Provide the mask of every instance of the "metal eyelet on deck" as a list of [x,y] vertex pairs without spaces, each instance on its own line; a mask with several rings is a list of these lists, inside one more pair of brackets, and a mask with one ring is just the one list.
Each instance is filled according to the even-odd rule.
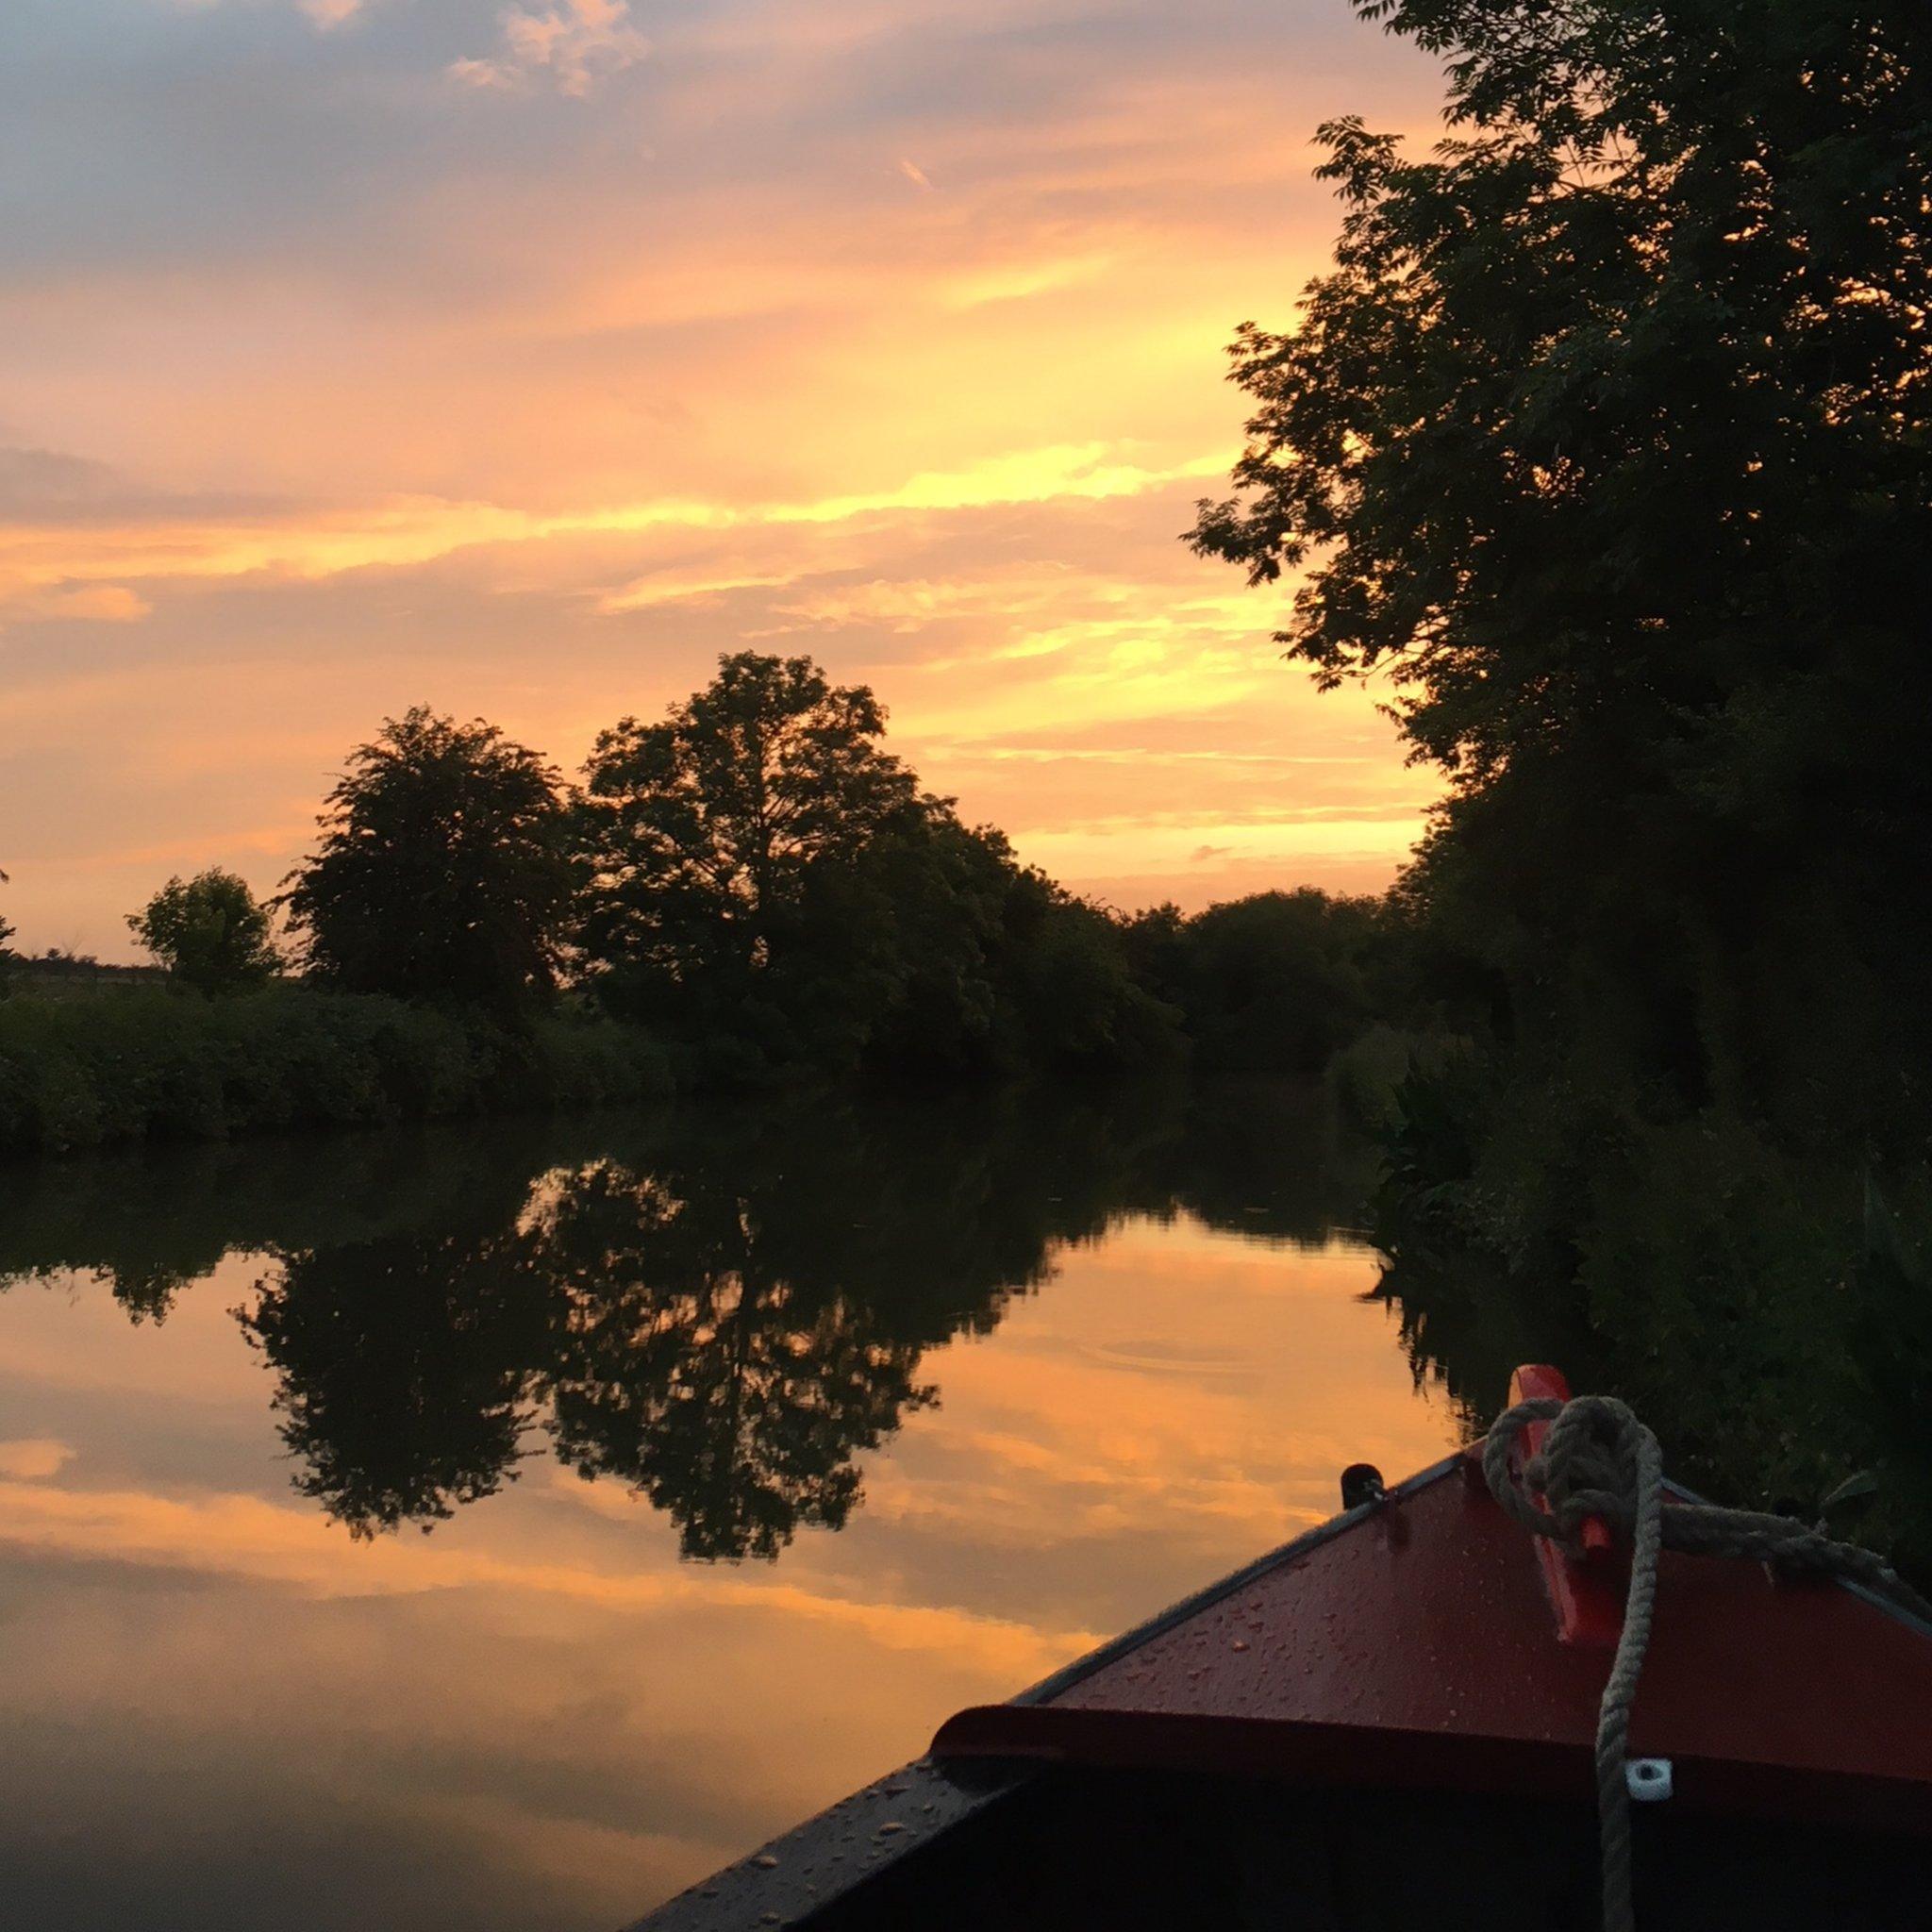
[[1634,1757],[1627,1760],[1624,1767],[1626,1786],[1631,1799],[1641,1802],[1660,1802],[1672,1798],[1674,1787],[1672,1760],[1662,1757]]

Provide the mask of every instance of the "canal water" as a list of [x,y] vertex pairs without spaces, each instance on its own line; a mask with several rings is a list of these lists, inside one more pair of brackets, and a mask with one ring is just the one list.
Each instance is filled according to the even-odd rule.
[[847,1790],[914,1756],[953,1708],[1003,1696],[1334,1510],[1341,1467],[1366,1458],[1394,1476],[1439,1457],[1468,1422],[1411,1357],[1355,1222],[1364,1177],[1318,1095],[1259,1090],[1099,1108],[1023,1095],[864,1109],[826,1104],[648,1119],[618,1117],[186,1150],[8,1171],[0,1184],[0,1899],[35,1932],[117,1927],[606,1932]]

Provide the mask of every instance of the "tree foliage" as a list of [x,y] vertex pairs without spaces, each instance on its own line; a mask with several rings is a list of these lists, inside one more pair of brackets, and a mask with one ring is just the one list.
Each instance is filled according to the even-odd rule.
[[700,973],[722,973],[741,984],[774,963],[792,941],[808,883],[820,866],[857,858],[889,825],[914,824],[924,808],[912,774],[878,745],[886,716],[869,688],[832,686],[813,661],[744,652],[724,658],[714,681],[652,725],[628,717],[600,735],[586,769],[584,824],[597,871],[585,932],[592,955],[686,980]]
[[891,1308],[805,1274],[761,1224],[763,1204],[738,1188],[686,1194],[608,1162],[563,1181],[534,1241],[534,1268],[556,1288],[555,1437],[558,1456],[586,1478],[613,1474],[677,1518],[685,1555],[707,1558],[776,1556],[802,1524],[841,1527],[861,1492],[856,1452],[876,1447],[906,1413],[935,1399],[915,1374],[928,1337],[895,1333]]
[[514,1473],[519,1439],[527,1422],[529,1328],[541,1315],[521,1271],[514,1230],[481,1237],[460,1227],[430,1236],[398,1235],[286,1256],[279,1271],[258,1283],[258,1299],[241,1317],[245,1335],[277,1372],[282,1437],[299,1464],[294,1488],[320,1500],[360,1540],[412,1521],[424,1526],[497,1491]]
[[1169,904],[1140,914],[1127,929],[1128,956],[1134,970],[1158,996],[1183,1015],[1199,1066],[1208,1071],[1307,1076],[1321,1074],[1334,1055],[1375,1018],[1396,1008],[1398,991],[1389,983],[1390,924],[1377,900],[1332,896],[1306,887],[1294,891],[1265,892],[1218,904],[1189,919]]
[[348,991],[471,1002],[512,1011],[553,988],[572,916],[575,872],[558,775],[541,757],[480,720],[464,724],[416,707],[350,755],[347,770],[328,796],[318,851],[291,874],[285,900],[291,925],[306,938],[308,965],[317,977]]
[[1409,891],[1428,907],[1438,938],[1497,979],[1513,1032],[1578,1038],[1675,1083],[1682,1096],[1795,1109],[1834,1087],[1841,1122],[1897,1102],[1900,1028],[1924,1041],[1926,869],[1932,793],[1919,736],[1932,680],[1923,630],[1932,575],[1925,447],[1932,369],[1924,158],[1932,142],[1932,16],[1870,0],[1379,0],[1359,9],[1450,58],[1452,137],[1424,159],[1348,119],[1322,130],[1345,211],[1333,271],[1311,285],[1293,330],[1241,329],[1231,374],[1254,403],[1233,499],[1203,504],[1191,541],[1265,579],[1300,574],[1286,649],[1323,680],[1382,678],[1415,754],[1444,768],[1453,791]]
[[127,927],[179,985],[208,994],[237,991],[265,983],[281,964],[272,936],[270,914],[257,902],[243,878],[218,868],[210,868],[185,881],[177,875],[156,892],[140,913],[127,915]]
[[801,1063],[826,1071],[958,1075],[1032,1063],[1067,1068],[1156,1060],[1173,1045],[1165,1016],[1129,976],[1115,928],[1104,916],[1018,863],[1001,833],[962,824],[948,801],[922,792],[913,773],[881,745],[886,715],[868,689],[834,687],[813,661],[742,653],[723,658],[715,681],[652,726],[628,718],[601,736],[587,769],[581,813],[592,874],[581,933],[605,998],[695,1044],[712,1074],[746,1076]]

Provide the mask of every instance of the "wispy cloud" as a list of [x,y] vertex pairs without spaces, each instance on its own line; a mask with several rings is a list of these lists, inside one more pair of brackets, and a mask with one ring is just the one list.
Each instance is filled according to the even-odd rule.
[[377,1543],[349,1571],[342,1562],[342,1532],[311,1510],[275,1504],[245,1493],[215,1491],[188,1495],[57,1488],[34,1479],[58,1473],[36,1466],[25,1480],[0,1474],[8,1541],[17,1547],[59,1551],[163,1569],[204,1571],[282,1584],[320,1596],[403,1593],[458,1585],[641,1611],[681,1604],[758,1611],[846,1628],[883,1649],[965,1655],[1019,1681],[1091,1646],[1096,1638],[1090,1631],[1043,1629],[941,1607],[848,1597],[796,1586],[767,1576],[688,1569],[655,1574],[488,1551],[455,1556],[405,1538]]
[[136,623],[153,613],[151,602],[124,585],[99,584],[30,586],[9,599],[0,588],[0,627],[12,620],[88,621],[122,624]]
[[299,0],[301,10],[320,28],[325,30],[343,25],[362,11],[366,0]]
[[[500,15],[500,51],[489,58],[459,58],[448,70],[459,81],[477,88],[512,90],[545,81],[565,95],[585,98],[600,79],[622,72],[642,60],[649,52],[649,40],[630,23],[627,0],[563,0],[561,5],[541,8],[511,8]],[[344,4],[344,0],[320,0],[324,6]]]
[[625,615],[664,606],[704,604],[733,593],[780,587],[793,580],[783,575],[694,573],[667,569],[640,577],[621,587],[596,593],[594,608],[602,615]]
[[[1101,442],[1019,450],[953,469],[924,471],[878,489],[791,501],[743,502],[660,499],[541,513],[497,504],[406,499],[370,508],[225,522],[202,516],[186,527],[171,517],[88,529],[80,542],[59,525],[25,524],[0,528],[0,596],[12,581],[16,594],[76,598],[83,578],[229,577],[271,571],[310,580],[365,568],[418,566],[462,550],[593,536],[636,535],[665,528],[699,531],[838,524],[894,512],[945,512],[996,506],[1130,497],[1177,480],[1218,474],[1227,465],[1224,452],[1151,469]],[[630,608],[620,597],[604,608]],[[127,606],[111,614],[141,615]]]
[[42,1479],[56,1476],[76,1453],[70,1445],[54,1439],[29,1438],[0,1441],[0,1476],[27,1480]]

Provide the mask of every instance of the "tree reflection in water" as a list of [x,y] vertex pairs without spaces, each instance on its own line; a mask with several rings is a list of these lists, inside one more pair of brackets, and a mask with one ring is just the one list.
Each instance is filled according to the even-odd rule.
[[936,1391],[914,1381],[926,1338],[900,1333],[895,1309],[846,1289],[840,1267],[788,1255],[764,1197],[721,1186],[714,1171],[663,1177],[607,1162],[546,1177],[529,1247],[531,1272],[549,1303],[551,1424],[558,1457],[587,1478],[612,1474],[644,1494],[677,1522],[684,1554],[697,1557],[774,1557],[801,1524],[841,1526],[860,1491],[855,1453],[875,1446],[908,1410],[933,1401]]
[[324,1505],[358,1537],[451,1516],[457,1507],[495,1492],[512,1473],[541,1374],[544,1338],[541,1299],[524,1271],[522,1241],[513,1227],[498,1231],[383,1236],[368,1241],[291,1252],[236,1314],[277,1374],[281,1434],[299,1462],[294,1487]]
[[[1098,1105],[1033,1091],[903,1105],[805,1104],[170,1150],[16,1169],[0,1223],[0,1282],[99,1275],[137,1323],[164,1322],[175,1297],[232,1254],[253,1257],[258,1280],[235,1311],[268,1365],[297,1487],[358,1536],[438,1522],[499,1490],[536,1454],[632,1490],[671,1517],[689,1556],[774,1557],[802,1525],[840,1526],[861,1504],[865,1457],[936,1391],[929,1352],[962,1332],[984,1332],[1052,1273],[1060,1247],[1098,1236],[1121,1215],[1192,1213],[1214,1226],[1312,1243],[1364,1217],[1374,1180],[1316,1092],[1253,1087],[1146,1093]],[[1858,1173],[1790,1170],[1740,1137],[1675,1142],[1581,1254],[1536,1251],[1509,1259],[1461,1240],[1419,1192],[1390,1184],[1374,1217],[1389,1301],[1418,1376],[1443,1384],[1474,1430],[1495,1410],[1516,1361],[1556,1359],[1579,1382],[1626,1394],[1663,1435],[1674,1474],[1734,1502],[1815,1508],[1852,1472],[1872,1473],[1862,1516],[1844,1519],[1922,1578],[1932,1573],[1932,1298],[1926,1244],[1860,1231]],[[1905,1230],[1932,1227],[1932,1187],[1909,1176],[1880,1181]]]
[[[280,1430],[295,1459],[294,1484],[358,1537],[437,1522],[498,1491],[545,1439],[564,1466],[627,1486],[671,1517],[690,1557],[775,1557],[802,1525],[841,1526],[862,1497],[862,1457],[939,1392],[920,1372],[927,1352],[960,1333],[991,1330],[1010,1302],[1049,1276],[1058,1246],[1096,1237],[1124,1213],[1194,1210],[1226,1225],[1321,1241],[1360,1192],[1335,1158],[1330,1115],[1318,1095],[1277,1089],[1228,1097],[1148,1093],[1105,1106],[1016,1091],[946,1104],[798,1104],[726,1112],[167,1154],[37,1172],[0,1267],[18,1274],[92,1267],[136,1316],[164,1320],[174,1293],[234,1249],[273,1257],[236,1315],[274,1374]],[[109,1225],[87,1219],[87,1204],[111,1193],[123,1206]]]

